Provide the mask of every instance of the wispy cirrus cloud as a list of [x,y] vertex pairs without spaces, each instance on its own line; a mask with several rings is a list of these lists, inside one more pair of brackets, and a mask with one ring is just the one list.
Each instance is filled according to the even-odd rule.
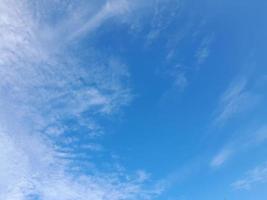
[[223,148],[220,152],[213,157],[210,163],[211,167],[219,167],[221,166],[228,160],[232,153],[232,150],[229,148]]
[[[163,71],[164,74],[170,74],[172,82],[170,90],[176,91],[177,90],[184,90],[190,83],[190,78],[192,74],[197,72],[200,65],[204,63],[209,56],[211,49],[211,44],[214,39],[214,34],[207,33],[205,30],[205,24],[202,16],[196,17],[185,11],[189,3],[185,1],[172,1],[174,0],[162,1],[158,1],[154,1],[151,21],[147,25],[148,29],[145,42],[146,48],[160,44],[162,54],[160,55],[166,58]],[[189,45],[192,49],[187,48]]]
[[[144,183],[145,179],[145,173],[130,176],[126,173],[106,173],[98,174],[88,168],[86,174],[79,171],[72,171],[75,167],[75,159],[80,157],[80,153],[87,157],[89,152],[76,152],[69,144],[80,139],[78,132],[86,132],[88,136],[96,134],[102,128],[97,122],[97,118],[113,114],[129,103],[131,99],[131,93],[127,83],[129,76],[127,66],[114,57],[106,57],[101,54],[101,60],[97,59],[97,51],[88,52],[96,56],[89,56],[83,52],[75,53],[72,49],[70,39],[79,42],[79,38],[96,29],[107,19],[118,14],[123,14],[128,5],[127,1],[107,1],[100,7],[100,11],[95,10],[96,15],[90,15],[89,20],[74,21],[69,24],[59,20],[57,28],[53,28],[51,22],[43,17],[41,4],[36,4],[32,7],[31,1],[3,0],[0,4],[0,107],[0,199],[15,200],[43,199],[50,200],[85,200],[89,199],[98,200],[110,199],[114,200],[125,199],[144,199],[160,193],[160,189],[147,189]],[[90,152],[101,149],[97,144],[88,143],[87,148]],[[89,58],[83,61],[83,56]],[[64,8],[71,8],[65,5]],[[72,13],[69,9],[67,13]]]
[[0,158],[0,175],[1,179],[0,184],[0,195],[1,199],[13,200],[34,199],[33,196],[39,199],[56,200],[54,199],[70,200],[74,199],[81,200],[93,199],[97,200],[110,199],[114,200],[121,199],[133,199],[140,198],[142,199],[158,193],[154,190],[144,190],[143,185],[140,181],[139,175],[126,180],[120,175],[115,174],[91,175],[78,175],[67,172],[65,168],[64,162],[56,158],[54,149],[40,138],[35,135],[29,136],[25,135],[18,137],[13,135],[9,135],[1,131],[0,137],[1,139],[0,147],[1,151]]
[[161,36],[159,35],[164,34],[164,33],[169,27],[173,25],[172,23],[176,16],[180,14],[180,10],[182,3],[182,1],[175,1],[171,0],[163,1],[157,1],[159,0],[150,2],[153,6],[151,7],[153,8],[152,15],[152,19],[150,23],[149,24],[150,28],[146,38],[147,40],[147,45],[151,45],[155,40]]
[[214,35],[210,34],[212,35],[209,35],[205,37],[202,40],[196,53],[195,56],[197,64],[199,64],[199,65],[204,63],[205,61],[209,56],[210,52],[210,48],[211,44],[214,39]]
[[[252,77],[249,79],[244,77],[237,79],[231,83],[225,91],[220,98],[218,107],[215,113],[215,117],[213,121],[213,125],[220,126],[224,125],[230,121],[235,118],[237,119],[244,116],[244,114],[257,108],[262,102],[265,97],[265,93],[260,92],[262,87],[265,87],[266,82],[265,81],[264,76],[260,76],[254,81]],[[241,153],[258,147],[264,144],[266,140],[266,135],[267,131],[265,122],[251,124],[252,120],[248,116],[248,124],[242,124],[242,127],[238,126],[236,130],[231,134],[229,136],[228,141],[211,160],[209,164],[213,167],[219,167],[226,163],[230,158],[236,156]]]
[[258,101],[259,96],[258,95],[248,88],[248,80],[244,78],[229,84],[231,85],[226,89],[226,90],[221,97],[214,121],[215,124],[222,125],[224,124],[232,118],[237,115],[255,106]]
[[222,148],[220,150],[212,159],[210,163],[211,168],[212,167],[220,167],[224,164],[232,157],[242,153],[243,152],[257,147],[265,144],[267,140],[267,126],[264,124],[256,128],[252,129],[248,131],[241,131],[235,138],[231,138],[231,140]]
[[254,185],[267,183],[267,165],[266,163],[260,166],[257,166],[257,167],[251,170],[246,173],[245,177],[232,183],[232,187],[239,190],[247,190],[254,186]]
[[[34,108],[39,113],[44,112],[52,118],[60,113],[65,116],[70,115],[77,116],[86,111],[93,113],[99,113],[108,114],[121,105],[126,104],[130,99],[130,91],[121,80],[129,77],[126,66],[114,58],[105,57],[101,61],[94,59],[87,60],[87,64],[81,63],[81,58],[69,52],[51,54],[46,44],[46,42],[39,38],[39,30],[43,25],[34,20],[27,10],[26,2],[17,4],[14,0],[7,3],[3,3],[1,13],[2,19],[1,23],[3,28],[1,31],[1,59],[1,88],[2,102],[14,107],[17,102],[20,102],[20,109],[27,109],[32,113]],[[12,11],[15,7],[18,11],[14,17]],[[51,32],[55,35],[59,33],[58,32]],[[54,48],[55,46],[49,47]]]
[[126,0],[111,0],[113,1],[108,1],[104,4],[100,10],[80,27],[71,34],[68,39],[71,40],[75,39],[78,37],[80,37],[97,28],[106,20],[112,17],[114,17],[122,15],[128,12],[130,8],[130,2]]

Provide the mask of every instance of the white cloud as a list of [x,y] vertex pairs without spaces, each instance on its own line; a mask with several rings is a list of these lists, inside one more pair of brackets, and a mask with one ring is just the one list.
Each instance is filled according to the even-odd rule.
[[181,65],[177,64],[168,70],[164,69],[169,77],[172,79],[174,89],[175,88],[179,88],[177,89],[183,90],[187,87],[188,83],[188,79],[187,79],[185,67],[184,67]]
[[212,35],[208,35],[210,36],[206,36],[201,42],[200,46],[197,51],[195,56],[197,60],[197,63],[200,64],[204,63],[204,62],[208,57],[210,53],[210,46],[214,36]]
[[0,199],[13,200],[27,200],[34,195],[41,199],[52,200],[74,200],[72,199],[83,200],[92,199],[97,200],[110,199],[114,200],[121,199],[134,199],[138,198],[142,199],[146,196],[155,195],[157,191],[153,190],[143,190],[143,181],[140,182],[140,176],[133,177],[125,181],[119,178],[116,173],[107,175],[92,175],[82,176],[72,175],[66,172],[64,168],[66,165],[60,160],[56,158],[53,148],[43,140],[35,135],[29,136],[22,133],[20,137],[10,135],[1,131],[0,136],[0,148],[1,152],[0,157]]
[[158,0],[156,1],[146,1],[153,6],[149,6],[153,8],[152,13],[152,17],[151,21],[149,25],[150,29],[147,35],[147,45],[149,45],[153,43],[159,36],[163,34],[164,31],[172,25],[172,23],[176,16],[180,14],[181,5],[181,1],[166,0],[164,1]]
[[124,14],[128,11],[129,11],[129,2],[126,0],[110,0],[112,1],[107,1],[103,7],[92,17],[84,24],[73,33],[69,38],[69,40],[72,40],[94,30],[100,26],[105,20],[111,17],[113,17]]
[[232,151],[228,148],[225,148],[223,149],[216,155],[215,156],[212,160],[210,164],[213,167],[218,167],[222,166],[231,155]]
[[250,150],[259,146],[264,145],[267,140],[267,127],[264,123],[263,125],[256,127],[258,128],[251,129],[248,131],[239,131],[241,132],[234,137],[236,138],[231,138],[230,142],[229,142],[220,150],[218,154],[215,155],[212,159],[210,163],[211,167],[219,167],[221,166],[232,157],[243,152],[244,151]]
[[249,189],[254,185],[260,184],[267,183],[267,164],[263,164],[265,165],[259,166],[257,167],[252,170],[251,170],[247,172],[245,177],[232,183],[232,186],[236,189]]
[[252,145],[258,145],[262,144],[267,141],[267,125],[263,125],[257,129],[253,135],[251,135],[250,142],[248,142],[248,146],[249,144]]
[[258,100],[258,95],[254,93],[247,88],[247,84],[248,84],[246,79],[241,79],[238,81],[236,81],[231,84],[221,97],[216,117],[214,121],[215,124],[223,124],[233,117],[251,108],[255,105]]
[[[56,46],[47,47],[46,42],[38,38],[39,34],[38,28],[43,26],[35,22],[23,2],[16,5],[16,1],[8,1],[2,3],[0,8],[2,17],[1,26],[6,28],[1,29],[1,40],[0,49],[1,53],[0,58],[2,62],[0,72],[1,78],[0,85],[1,89],[2,105],[5,108],[7,103],[10,106],[17,107],[17,102],[20,102],[18,111],[22,114],[37,114],[42,118],[41,111],[46,113],[46,119],[40,119],[39,121],[48,119],[48,114],[50,119],[57,118],[61,115],[79,115],[85,111],[98,112],[106,114],[110,113],[122,105],[128,103],[130,99],[130,95],[129,90],[121,80],[128,77],[126,66],[115,59],[103,57],[101,62],[92,59],[82,67],[79,60],[68,53],[60,54],[53,55],[49,50]],[[16,16],[14,16],[13,9],[17,9]],[[57,35],[58,31],[53,34]]]
[[176,75],[174,82],[174,86],[175,86],[181,89],[181,90],[186,89],[184,88],[188,85],[188,81],[184,72],[178,72]]
[[[13,200],[29,200],[35,197],[48,200],[85,200],[90,199],[95,200],[141,199],[150,197],[158,193],[158,189],[144,190],[144,175],[132,176],[117,174],[118,173],[97,175],[90,171],[90,175],[70,172],[69,161],[63,157],[76,157],[75,153],[71,151],[59,152],[60,147],[55,139],[66,140],[66,143],[75,141],[79,136],[66,138],[64,133],[68,130],[74,131],[64,120],[71,119],[76,126],[83,126],[90,132],[99,131],[99,127],[94,117],[112,114],[130,101],[131,97],[130,91],[124,79],[129,79],[127,67],[116,59],[101,56],[101,60],[92,57],[84,62],[67,50],[71,46],[66,38],[76,39],[100,26],[103,21],[109,17],[121,14],[127,9],[127,1],[108,1],[98,13],[76,31],[74,36],[70,36],[68,31],[62,35],[62,30],[72,29],[73,25],[67,28],[65,24],[54,30],[50,23],[35,17],[42,14],[39,9],[37,15],[27,0],[0,0],[0,7],[0,143],[0,199]],[[91,146],[92,149],[98,146]]]

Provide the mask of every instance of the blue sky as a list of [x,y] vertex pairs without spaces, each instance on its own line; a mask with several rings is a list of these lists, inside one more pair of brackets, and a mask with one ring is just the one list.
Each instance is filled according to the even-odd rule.
[[0,0],[0,200],[188,200],[198,199],[208,200],[221,199],[264,200],[267,196],[267,142],[267,107],[265,106],[267,98],[267,62],[265,54],[267,47],[266,2],[258,0],[254,1],[206,0],[199,1],[191,0],[93,0],[63,1],[53,0]]

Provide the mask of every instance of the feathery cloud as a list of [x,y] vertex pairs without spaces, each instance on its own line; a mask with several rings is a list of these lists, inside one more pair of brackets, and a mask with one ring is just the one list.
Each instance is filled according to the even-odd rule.
[[257,102],[258,100],[258,96],[247,88],[248,82],[246,79],[240,79],[239,81],[233,82],[220,98],[219,108],[218,108],[216,117],[214,121],[215,124],[223,124],[233,117],[249,109],[254,106]]
[[244,189],[248,190],[249,189],[254,185],[258,184],[262,184],[267,183],[267,164],[265,164],[261,166],[258,166],[252,170],[251,170],[247,172],[245,177],[232,183],[232,187],[233,187],[236,189],[242,190]]
[[230,140],[219,152],[219,153],[215,155],[212,159],[210,163],[211,167],[219,167],[223,165],[229,158],[241,153],[244,151],[263,145],[267,140],[267,126],[264,124],[247,132],[243,131],[241,131],[240,135],[236,136],[235,138]]
[[216,155],[215,156],[212,160],[210,164],[213,167],[218,167],[222,166],[225,162],[231,155],[232,151],[230,149],[226,148],[223,149]]
[[[85,200],[90,199],[97,200],[112,199],[110,200],[145,198],[158,194],[159,190],[145,189],[144,180],[146,176],[142,173],[136,176],[125,175],[120,173],[106,174],[99,175],[92,172],[88,174],[72,171],[70,164],[71,160],[77,156],[74,151],[65,149],[57,141],[72,142],[79,139],[75,131],[81,127],[91,133],[98,132],[100,128],[96,121],[97,117],[109,115],[117,111],[123,106],[128,104],[131,98],[130,90],[125,81],[129,78],[126,65],[111,57],[102,57],[101,61],[93,58],[84,61],[72,51],[68,38],[78,41],[81,36],[100,27],[104,20],[119,14],[123,14],[127,7],[127,1],[108,1],[88,22],[84,24],[71,35],[67,32],[62,36],[62,30],[71,30],[74,26],[59,25],[60,28],[53,30],[51,23],[35,16],[43,15],[40,7],[34,11],[30,1],[2,0],[0,4],[0,105],[1,112],[0,117],[0,199],[13,200],[43,199],[50,200]],[[65,132],[72,132],[72,137],[66,137]],[[97,145],[89,146],[89,148],[99,149]],[[72,124],[65,122],[71,120]]]

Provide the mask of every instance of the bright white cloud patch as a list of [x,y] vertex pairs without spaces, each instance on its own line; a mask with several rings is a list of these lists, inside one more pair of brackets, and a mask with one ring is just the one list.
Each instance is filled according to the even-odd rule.
[[[72,52],[68,38],[78,39],[80,35],[84,35],[100,26],[103,20],[118,14],[123,14],[127,7],[127,1],[113,1],[105,3],[96,15],[92,15],[88,22],[82,25],[76,18],[67,23],[62,20],[62,27],[59,20],[57,28],[53,28],[52,23],[43,16],[41,4],[33,6],[30,1],[0,0],[0,107],[1,111],[0,118],[0,199],[15,200],[43,199],[48,200],[102,200],[107,199],[111,200],[147,198],[159,191],[143,190],[143,181],[146,176],[142,173],[135,177],[118,174],[86,175],[70,173],[68,167],[69,159],[65,158],[74,156],[72,151],[59,152],[60,147],[54,139],[58,139],[66,143],[79,139],[75,135],[71,138],[64,137],[65,131],[72,130],[64,120],[72,120],[77,127],[85,127],[89,133],[96,134],[101,129],[93,116],[101,116],[111,114],[116,111],[122,106],[128,104],[131,98],[130,91],[125,81],[128,77],[127,67],[115,58],[101,56],[101,61],[93,57],[84,62]],[[96,148],[100,146],[90,144],[89,148]],[[62,6],[70,9],[64,0]],[[72,30],[75,36],[67,31]],[[72,27],[80,27],[73,31]],[[63,30],[65,34],[61,37]],[[53,1],[49,3],[59,3]],[[69,9],[67,13],[72,13]]]

